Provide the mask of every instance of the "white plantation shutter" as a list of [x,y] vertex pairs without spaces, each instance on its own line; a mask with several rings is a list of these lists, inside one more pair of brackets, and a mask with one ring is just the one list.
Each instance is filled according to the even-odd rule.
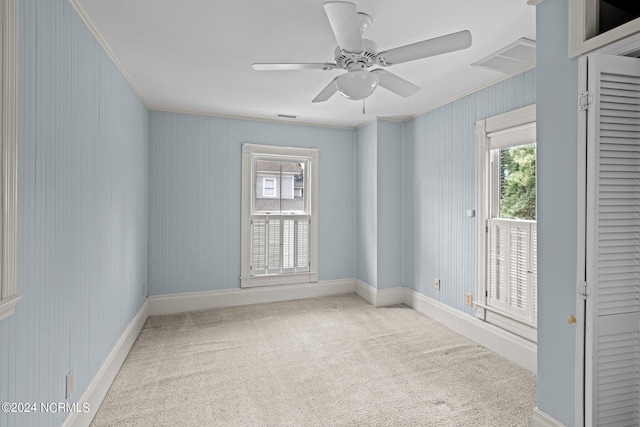
[[252,256],[251,261],[251,268],[252,274],[264,274],[267,268],[266,257],[267,227],[267,222],[266,218],[255,217],[252,219],[251,230],[252,235],[251,246],[252,244],[251,253]]
[[537,314],[538,310],[537,303],[538,305],[537,290],[537,223],[533,223],[531,226],[531,259],[530,264],[531,268],[530,273],[530,296],[532,303],[531,323],[537,324]]
[[504,310],[506,310],[506,299],[507,277],[506,263],[507,235],[508,224],[504,221],[491,219],[489,221],[489,249],[488,292],[487,301],[490,306]]
[[528,300],[529,286],[528,269],[530,246],[529,236],[530,232],[530,226],[527,222],[523,224],[511,222],[509,229],[509,237],[510,241],[509,250],[509,277],[508,286],[510,290],[509,307],[509,312],[528,321]]
[[281,239],[280,229],[281,224],[281,220],[277,218],[269,218],[267,224],[268,235],[267,240],[267,272],[279,272],[281,259],[280,253],[281,249],[280,245]]
[[296,266],[298,271],[309,271],[309,217],[304,217],[297,221],[296,250]]
[[492,307],[503,311],[514,318],[528,323],[535,324],[535,310],[537,310],[537,273],[536,258],[537,240],[534,234],[536,227],[536,222],[493,218],[488,220],[489,228],[489,244],[488,293],[487,304]]
[[309,272],[309,225],[310,220],[308,216],[287,216],[265,215],[253,215],[251,228],[252,258],[251,275]]
[[295,267],[295,219],[283,219],[283,232],[282,236],[283,242],[283,256],[282,267],[283,271],[289,270],[293,270]]
[[587,178],[587,284],[590,288],[586,309],[585,364],[585,425],[612,426],[640,426],[640,59],[595,55],[589,57],[589,87],[594,101],[588,112]]

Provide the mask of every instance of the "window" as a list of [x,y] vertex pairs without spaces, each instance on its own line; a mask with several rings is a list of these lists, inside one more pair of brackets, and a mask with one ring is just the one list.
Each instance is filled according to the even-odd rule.
[[491,118],[476,123],[478,167],[478,218],[476,314],[481,318],[534,341],[536,340],[537,308],[537,266],[536,175],[535,112],[532,106]]
[[0,252],[0,319],[6,318],[15,312],[15,307],[19,298],[16,286],[17,220],[17,91],[17,9],[16,0],[0,0],[0,65],[0,75],[2,98],[0,126],[1,143],[0,156],[3,172],[0,178],[0,188],[2,192],[2,209],[0,213]]
[[640,5],[637,1],[621,0],[571,0],[569,4],[569,50],[570,56],[577,56],[592,51],[636,33],[640,30]]
[[262,196],[265,198],[275,198],[276,196],[275,186],[276,186],[275,182],[275,178],[268,178],[264,177],[263,180],[263,187]]
[[318,150],[243,144],[242,245],[241,286],[245,287],[313,282],[317,281],[317,190]]

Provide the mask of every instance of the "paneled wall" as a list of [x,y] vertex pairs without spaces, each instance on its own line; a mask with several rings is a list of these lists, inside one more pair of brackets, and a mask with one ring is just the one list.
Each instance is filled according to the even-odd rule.
[[403,123],[378,120],[377,125],[377,186],[378,258],[378,289],[390,288],[404,285],[402,268],[403,264],[403,197],[402,188],[403,184],[402,153]]
[[403,230],[402,156],[403,148],[402,141],[403,123],[378,120],[356,130],[357,210],[357,279],[375,289],[380,289],[403,286],[402,254]]
[[[147,296],[148,192],[148,112],[96,41],[67,0],[19,0],[19,124],[18,291],[21,296],[15,315],[0,322],[0,402],[65,402],[65,375],[73,369],[75,386],[69,403],[77,400]],[[0,412],[0,426],[60,426],[66,413],[7,414]]]
[[[403,164],[404,171],[405,285],[421,293],[457,309],[472,314],[472,309],[464,304],[464,293],[475,293],[474,269],[475,265],[475,218],[465,216],[468,209],[475,209],[475,154],[474,121],[535,103],[535,70],[530,70],[465,97],[404,123],[404,141]],[[441,282],[441,290],[435,290],[434,281],[437,277]]]
[[376,121],[360,128],[356,132],[356,159],[355,168],[357,172],[357,192],[356,196],[357,204],[357,279],[372,287],[377,289],[377,232],[378,228],[377,221],[377,189],[378,181],[377,168],[377,149],[378,127]]
[[150,293],[154,295],[240,288],[241,146],[244,142],[273,145],[320,148],[319,185],[319,280],[347,279],[355,277],[356,201],[354,131],[350,130],[215,117],[158,112],[151,112],[150,245]]

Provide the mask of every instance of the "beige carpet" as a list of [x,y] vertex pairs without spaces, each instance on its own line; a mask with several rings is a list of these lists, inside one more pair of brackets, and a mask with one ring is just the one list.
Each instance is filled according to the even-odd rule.
[[149,318],[94,419],[93,426],[500,426],[528,426],[534,406],[535,379],[529,372],[405,306],[376,308],[352,294],[332,297],[229,308]]

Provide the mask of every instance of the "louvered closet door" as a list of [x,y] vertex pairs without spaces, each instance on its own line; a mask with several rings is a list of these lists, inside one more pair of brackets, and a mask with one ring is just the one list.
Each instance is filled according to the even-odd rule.
[[591,291],[587,297],[585,351],[585,421],[587,426],[640,426],[640,192],[640,59],[595,55],[589,57],[589,88],[594,100],[588,112],[587,175],[587,284]]

